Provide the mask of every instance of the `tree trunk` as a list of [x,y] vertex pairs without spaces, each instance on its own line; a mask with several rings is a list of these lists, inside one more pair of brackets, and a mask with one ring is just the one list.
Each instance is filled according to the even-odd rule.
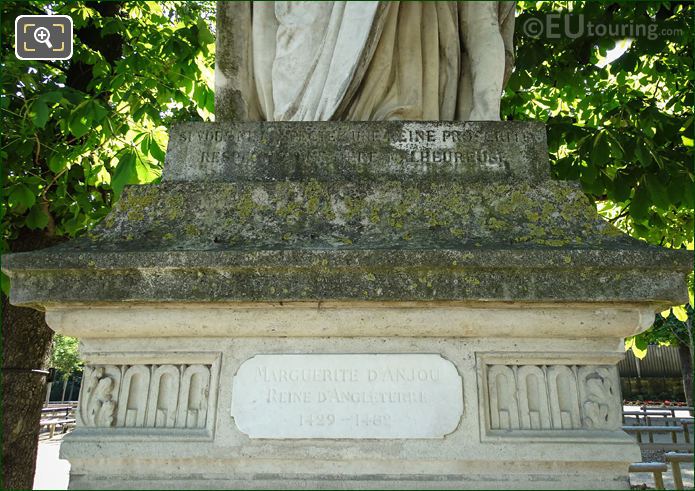
[[[45,396],[45,375],[39,371],[44,370],[49,359],[53,332],[45,323],[44,313],[28,308],[17,307],[9,304],[8,298],[2,293],[2,335],[3,339],[2,382],[2,415],[3,423],[2,464],[3,472],[1,485],[2,489],[32,489],[33,483],[38,443],[40,415]],[[12,252],[19,252],[46,247],[58,242],[39,233],[26,232],[12,242]]]
[[[12,306],[3,293],[2,299],[3,366],[2,383],[3,431],[2,454],[3,475],[0,488],[31,489],[35,470],[41,407],[45,396],[45,376],[30,370],[45,369],[49,357],[53,333],[45,323],[44,314],[31,309]],[[102,30],[91,23],[77,29],[75,34],[81,43],[98,52],[111,64],[122,57],[123,37],[119,32],[103,35]],[[66,239],[51,237],[53,227],[49,225],[46,233],[21,228],[17,238],[10,241],[11,252],[24,252],[48,247]],[[73,58],[67,70],[66,85],[92,94],[95,90],[89,87],[92,76],[92,65]],[[104,18],[120,16],[122,2],[95,2],[85,2],[87,7],[94,8]],[[45,157],[36,159],[47,168]],[[100,93],[99,97],[107,99],[109,94]]]
[[44,322],[44,313],[31,309],[11,306],[3,293],[2,298],[3,315],[2,319],[3,343],[3,378],[2,382],[3,394],[3,441],[2,448],[3,474],[2,489],[32,489],[33,483],[38,442],[40,417],[45,395],[45,375],[30,370],[45,369],[49,357],[53,333]]
[[683,385],[683,387],[688,407],[693,407],[693,368],[690,347],[685,345],[679,345],[678,349],[681,366]]

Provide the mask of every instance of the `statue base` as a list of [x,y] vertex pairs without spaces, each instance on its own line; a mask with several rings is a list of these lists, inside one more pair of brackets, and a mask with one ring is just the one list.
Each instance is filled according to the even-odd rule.
[[129,187],[110,215],[89,236],[41,251],[9,255],[4,266],[12,280],[12,303],[45,309],[48,324],[58,332],[81,338],[86,363],[76,430],[64,442],[61,455],[71,462],[71,488],[530,488],[628,488],[627,467],[641,458],[637,444],[621,430],[622,401],[616,364],[623,355],[623,338],[650,327],[656,310],[684,301],[691,254],[655,248],[622,235],[598,217],[594,207],[575,184],[550,180],[543,125],[529,123],[376,122],[372,123],[264,123],[184,125],[173,129],[162,184]]

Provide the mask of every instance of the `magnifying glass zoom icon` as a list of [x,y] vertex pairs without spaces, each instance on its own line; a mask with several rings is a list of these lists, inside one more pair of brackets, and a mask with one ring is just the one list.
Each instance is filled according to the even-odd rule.
[[34,32],[34,37],[35,41],[39,43],[46,44],[48,48],[52,49],[52,44],[50,41],[50,34],[49,30],[45,27],[38,27]]

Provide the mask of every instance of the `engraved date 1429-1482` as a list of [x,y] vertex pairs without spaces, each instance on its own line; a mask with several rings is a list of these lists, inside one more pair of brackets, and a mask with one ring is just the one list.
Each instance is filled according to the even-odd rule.
[[[384,414],[360,414],[357,413],[342,417],[339,420],[344,423],[350,424],[356,427],[373,426],[387,427],[390,426],[390,415]],[[299,416],[299,426],[332,426],[336,421],[336,416],[333,414],[303,414]]]

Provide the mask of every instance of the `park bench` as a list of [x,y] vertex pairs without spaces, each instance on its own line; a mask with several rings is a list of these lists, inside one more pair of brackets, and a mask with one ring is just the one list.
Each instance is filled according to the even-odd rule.
[[680,466],[681,463],[693,463],[694,455],[693,453],[688,453],[666,452],[665,457],[666,461],[671,464],[674,481],[675,485],[675,489],[681,490],[684,489],[681,471]]
[[633,418],[635,419],[637,424],[640,424],[641,419],[639,418],[645,418],[646,416],[645,412],[638,410],[629,410],[627,411],[623,411],[622,416],[622,421],[624,425],[626,422],[626,418]]
[[665,489],[664,484],[663,477],[663,473],[667,471],[668,467],[665,463],[657,462],[642,462],[638,463],[634,463],[629,466],[629,472],[650,472],[654,475],[655,487],[657,489]]
[[41,413],[42,417],[57,417],[62,416],[68,418],[71,412],[73,412],[74,408],[72,405],[67,405],[53,406],[49,405],[42,408]]
[[[640,419],[648,418],[652,419],[665,418],[686,417],[685,415],[676,416],[676,412],[689,412],[691,415],[693,408],[682,406],[684,407],[652,408],[642,406],[640,410],[624,410],[622,414],[623,422],[624,424],[627,417],[634,417],[639,424]],[[693,416],[686,416],[691,417]]]
[[68,429],[74,426],[76,421],[74,418],[61,418],[59,419],[43,419],[39,422],[41,427],[47,427],[49,431],[49,438],[53,438],[55,432],[56,426],[62,426],[62,433],[66,433]]
[[70,403],[64,404],[49,404],[41,409],[41,413],[40,428],[47,427],[49,431],[49,439],[54,436],[56,427],[58,426],[62,427],[62,432],[64,433],[71,427],[75,426],[74,410],[75,412],[75,405]]
[[[695,419],[691,417],[680,417],[662,416],[660,415],[653,419],[651,415],[644,416],[642,413],[631,411],[625,411],[623,415],[623,424],[626,424],[625,417],[635,417],[635,422],[637,426],[681,426],[683,429],[684,439],[686,443],[690,443],[690,428],[688,427],[695,425]],[[639,418],[643,415],[643,419]]]
[[674,417],[669,410],[655,410],[651,411],[639,410],[629,410],[623,412],[622,416],[623,424],[627,424],[626,419],[631,417],[635,419],[637,424],[641,424],[641,422],[648,423],[648,421],[657,420],[661,418]]
[[655,407],[641,406],[640,408],[643,413],[650,415],[657,415],[661,414],[667,416],[676,417],[676,411],[688,412],[692,415],[694,407],[684,406]]
[[[690,443],[679,443],[677,435],[684,432],[683,426],[655,426],[631,425],[629,426],[623,426],[622,429],[629,434],[635,434],[637,441],[641,448],[651,450],[686,451],[692,447]],[[669,434],[670,432],[672,443],[654,442],[654,434]],[[642,435],[644,433],[648,434],[648,442],[644,442]]]
[[690,431],[689,427],[695,425],[695,420],[692,418],[668,417],[660,417],[653,420],[647,415],[646,426],[681,426],[683,430],[684,439],[686,443],[690,443]]

